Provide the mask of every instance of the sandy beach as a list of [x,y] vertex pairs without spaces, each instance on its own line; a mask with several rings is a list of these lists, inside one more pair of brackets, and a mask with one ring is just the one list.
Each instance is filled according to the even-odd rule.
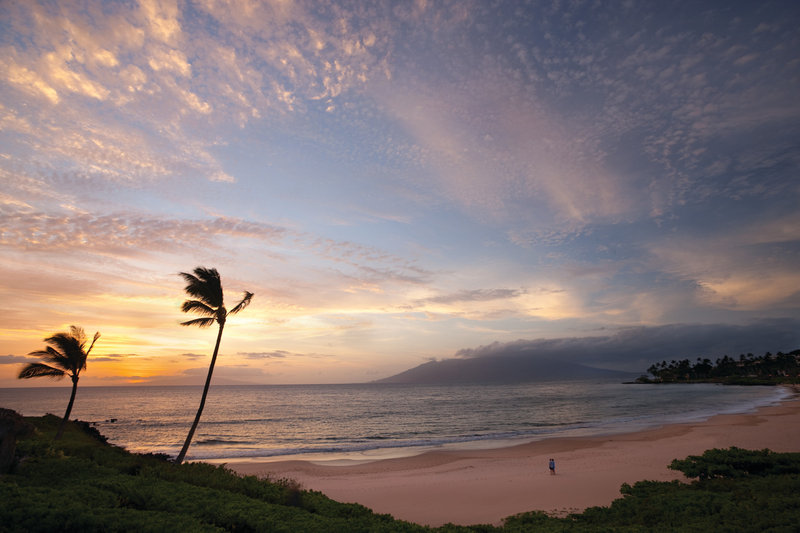
[[[674,459],[699,454],[708,449],[734,446],[752,449],[768,448],[774,451],[800,451],[800,398],[795,396],[779,405],[763,408],[754,413],[717,416],[703,422],[671,425],[633,433],[585,438],[556,438],[508,447],[483,450],[434,450],[413,456],[347,464],[292,460],[286,461],[229,460],[224,462],[238,473],[294,479],[306,489],[318,490],[337,501],[360,503],[380,513],[388,513],[397,518],[426,525],[500,523],[504,517],[535,509],[557,514],[582,511],[586,507],[607,505],[620,496],[619,489],[622,484],[645,480],[666,480],[684,479],[681,473],[668,470],[667,465]],[[556,462],[556,475],[549,474],[548,461],[552,457]]]

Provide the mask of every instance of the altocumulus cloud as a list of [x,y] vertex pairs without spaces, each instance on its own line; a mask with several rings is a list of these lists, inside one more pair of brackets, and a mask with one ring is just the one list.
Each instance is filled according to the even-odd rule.
[[23,249],[72,249],[78,241],[83,250],[124,252],[132,249],[158,251],[186,248],[185,235],[190,234],[201,240],[205,246],[212,246],[212,237],[243,237],[268,242],[274,242],[282,238],[287,231],[280,227],[220,216],[209,220],[181,220],[125,213],[97,216],[86,214],[75,214],[56,216],[40,213],[20,212],[13,214],[5,214],[0,217],[0,222],[8,229],[2,233],[0,244]]

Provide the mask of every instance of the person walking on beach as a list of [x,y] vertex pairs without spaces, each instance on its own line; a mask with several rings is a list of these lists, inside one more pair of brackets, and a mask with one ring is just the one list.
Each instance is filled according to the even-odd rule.
[[550,458],[549,461],[549,468],[551,475],[555,475],[555,462],[553,458]]

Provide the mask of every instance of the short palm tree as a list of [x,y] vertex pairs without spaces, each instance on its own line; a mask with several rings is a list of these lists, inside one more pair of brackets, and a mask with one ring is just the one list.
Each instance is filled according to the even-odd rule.
[[181,323],[181,325],[190,326],[208,327],[217,322],[219,327],[215,346],[204,387],[200,404],[193,423],[181,450],[176,459],[176,463],[182,463],[189,447],[203,411],[219,348],[224,326],[228,315],[233,315],[247,307],[252,299],[253,293],[245,291],[242,300],[228,312],[223,303],[224,298],[222,286],[218,270],[211,268],[198,267],[191,273],[180,273],[186,282],[185,292],[194,299],[184,301],[181,308],[183,312],[193,312],[204,316]]
[[75,399],[80,372],[86,368],[87,358],[100,334],[96,332],[89,348],[85,349],[87,339],[82,328],[75,326],[71,326],[70,333],[58,333],[43,340],[49,345],[46,349],[32,352],[28,355],[40,357],[49,364],[41,363],[29,363],[20,371],[18,378],[23,379],[46,376],[60,379],[68,375],[72,381],[72,391],[66,411],[57,431],[55,439],[60,439],[66,422],[69,418]]

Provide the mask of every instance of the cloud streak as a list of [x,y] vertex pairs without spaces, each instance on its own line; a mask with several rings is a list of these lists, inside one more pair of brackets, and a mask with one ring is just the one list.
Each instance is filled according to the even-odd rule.
[[4,365],[19,364],[38,361],[36,359],[28,357],[12,355],[4,355],[0,357],[0,365]]

